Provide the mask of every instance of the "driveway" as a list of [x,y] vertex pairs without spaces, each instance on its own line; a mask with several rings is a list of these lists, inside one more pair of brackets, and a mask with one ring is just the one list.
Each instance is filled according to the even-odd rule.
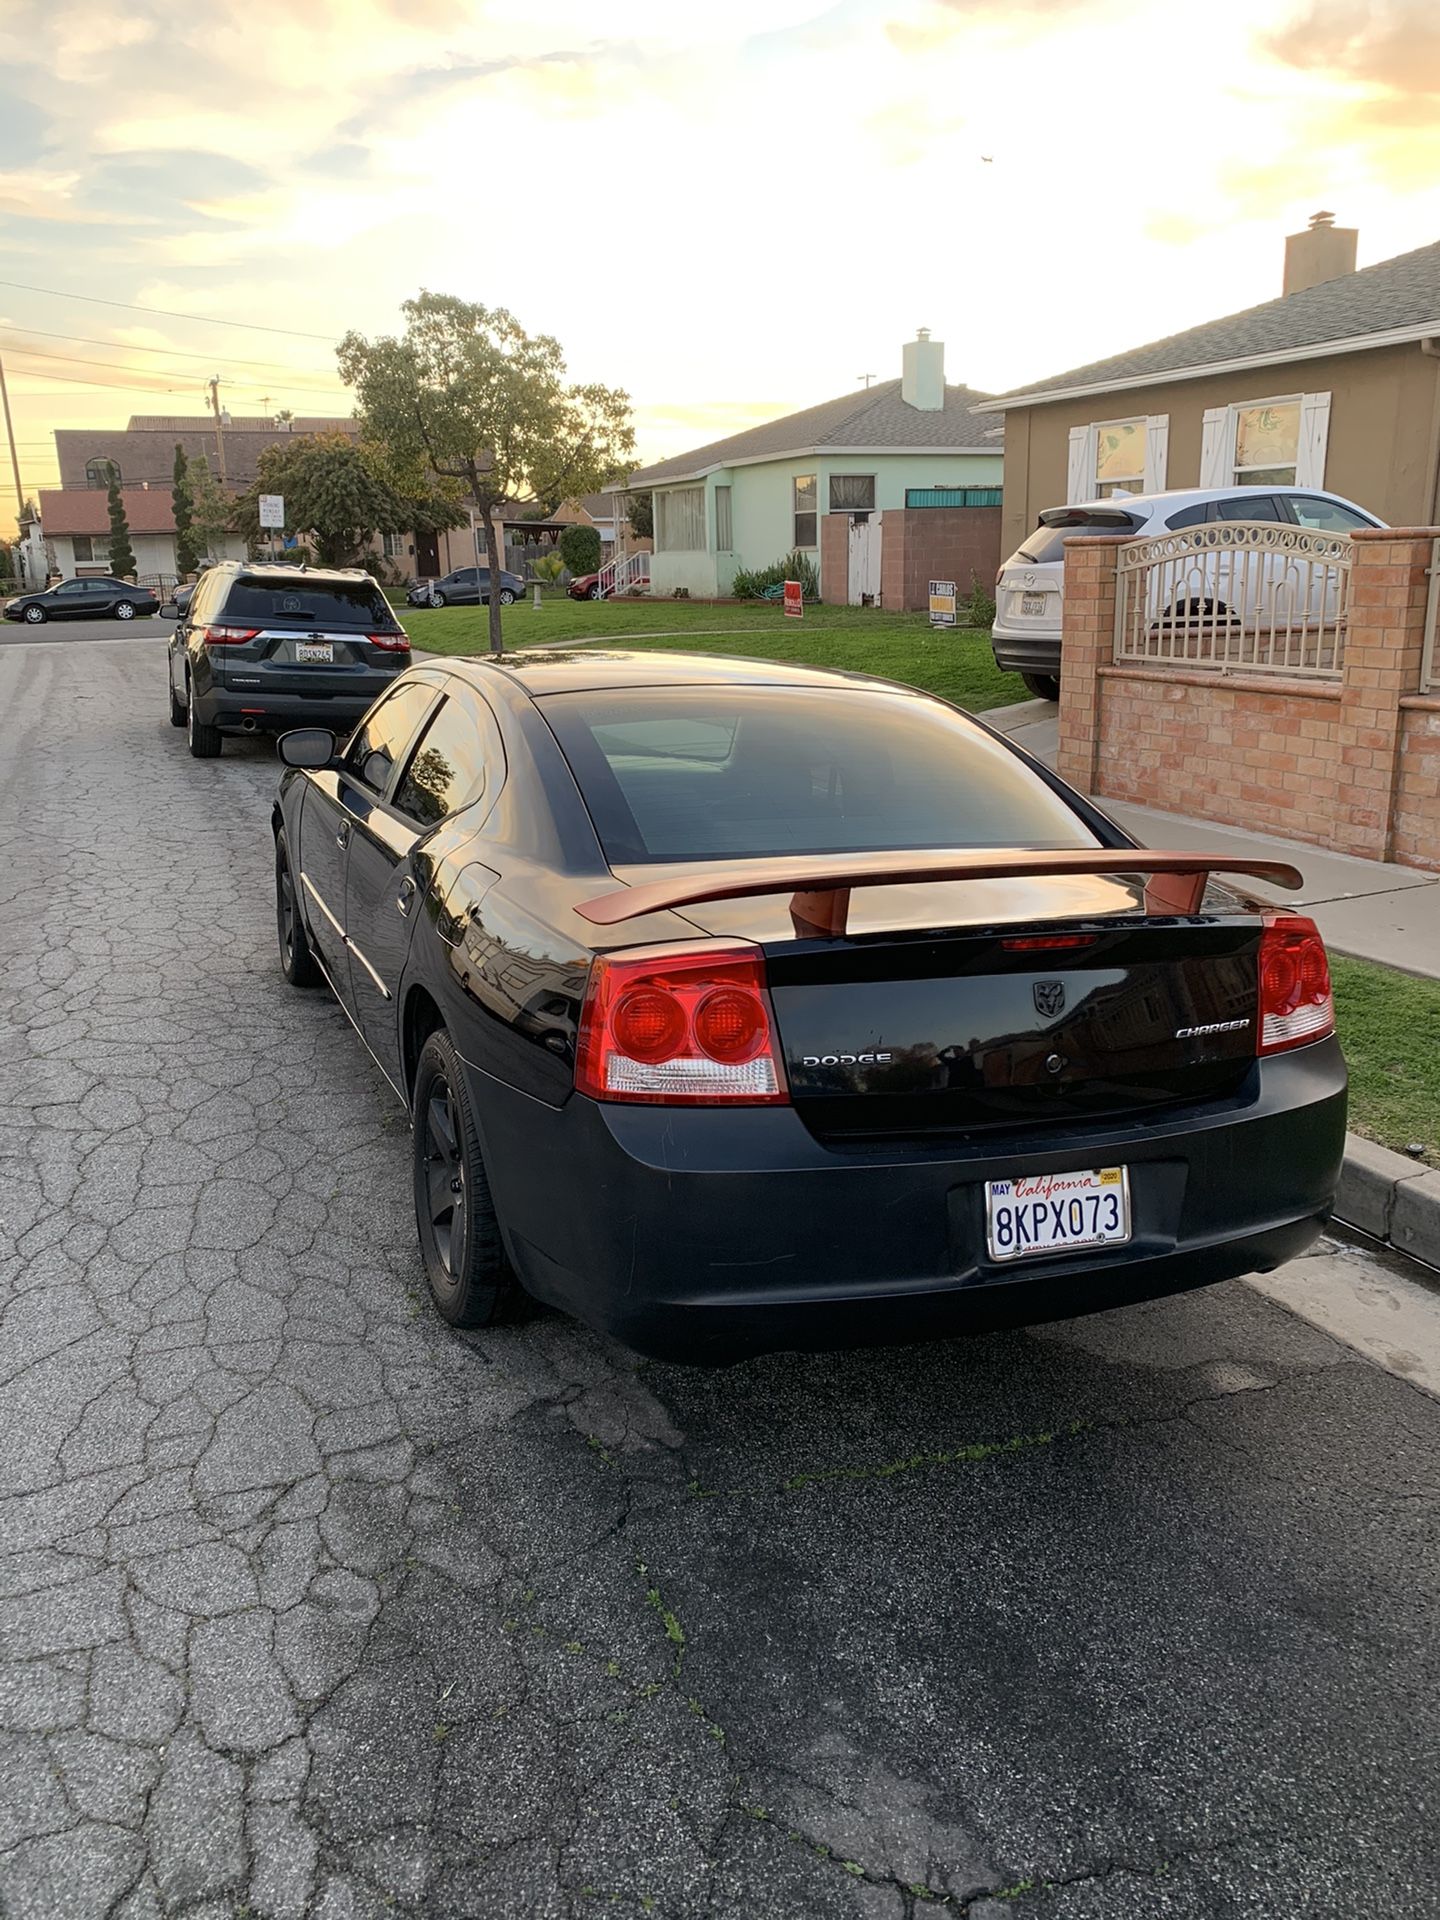
[[[461,1339],[428,1311],[414,1245],[405,1119],[329,999],[287,991],[275,970],[267,809],[275,762],[253,742],[195,763],[166,722],[162,649],[133,637],[110,646],[6,648],[0,659],[0,1162],[0,1910],[12,1920],[314,1920],[621,1915],[776,1920],[1239,1920],[1440,1914],[1434,1866],[1440,1643],[1435,1633],[1440,1405],[1242,1284],[1068,1325],[910,1350],[765,1360],[716,1374],[645,1362],[553,1315]],[[1339,1244],[1287,1277],[1376,1282],[1376,1260]]]

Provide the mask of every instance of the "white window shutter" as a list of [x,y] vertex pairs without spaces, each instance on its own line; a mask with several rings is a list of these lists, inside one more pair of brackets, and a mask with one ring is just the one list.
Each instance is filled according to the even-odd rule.
[[1069,435],[1067,487],[1067,504],[1074,504],[1092,499],[1096,491],[1095,474],[1094,428],[1090,426],[1071,427]]
[[1302,395],[1297,457],[1296,486],[1320,489],[1324,486],[1331,394],[1327,392]]
[[1231,484],[1233,468],[1233,428],[1231,410],[1226,407],[1206,409],[1203,416],[1199,485],[1206,488],[1219,488]]
[[1148,493],[1162,490],[1166,487],[1168,458],[1168,415],[1147,416],[1144,489]]

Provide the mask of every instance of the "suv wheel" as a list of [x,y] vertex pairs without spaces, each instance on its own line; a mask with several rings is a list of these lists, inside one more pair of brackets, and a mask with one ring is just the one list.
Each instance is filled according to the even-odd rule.
[[134,604],[127,600],[122,600],[114,607],[114,617],[119,620],[124,621],[132,620],[135,616],[135,609]]
[[203,722],[196,713],[193,680],[187,683],[186,726],[187,743],[191,756],[198,759],[219,757],[222,747],[222,739],[218,726]]
[[1021,673],[1022,681],[1033,696],[1042,700],[1058,701],[1060,696],[1060,680],[1058,675]]
[[37,604],[32,604],[24,609],[23,617],[26,623],[33,624],[41,624],[45,622],[48,616],[45,608]]
[[174,691],[173,684],[167,679],[167,688],[169,699],[169,712],[170,724],[176,728],[187,727],[187,708],[186,703],[178,699]]
[[276,837],[275,866],[277,932],[282,973],[293,987],[307,989],[321,985],[324,977],[313,955],[301,916],[288,854],[288,842],[282,830]]
[[443,1028],[427,1038],[416,1070],[413,1101],[413,1183],[418,1232],[429,1287],[437,1310],[453,1327],[477,1327],[492,1324],[511,1301],[518,1288],[506,1259],[459,1059]]

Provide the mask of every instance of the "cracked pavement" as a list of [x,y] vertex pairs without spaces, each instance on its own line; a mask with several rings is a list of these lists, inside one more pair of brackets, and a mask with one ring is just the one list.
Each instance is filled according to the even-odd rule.
[[458,1338],[426,1307],[410,1209],[406,1120],[329,998],[287,991],[275,964],[268,813],[276,763],[253,742],[194,763],[165,721],[163,641],[5,648],[0,663],[0,1514],[0,1912],[9,1920],[366,1920],[397,1915],[864,1920],[1172,1920],[1436,1914],[1438,1642],[1434,1630],[1440,1406],[1242,1285],[1022,1334],[841,1356],[778,1356],[715,1374],[642,1361],[554,1315]]

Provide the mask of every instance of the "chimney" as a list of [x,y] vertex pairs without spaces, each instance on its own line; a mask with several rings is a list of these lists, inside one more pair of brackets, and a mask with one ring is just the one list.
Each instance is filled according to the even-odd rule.
[[943,410],[945,399],[944,364],[944,344],[931,340],[928,328],[920,328],[915,340],[905,343],[902,352],[902,399],[917,410],[932,411]]
[[1286,238],[1283,294],[1288,295],[1354,272],[1356,266],[1358,231],[1335,228],[1333,212],[1321,210],[1312,215],[1307,231]]

